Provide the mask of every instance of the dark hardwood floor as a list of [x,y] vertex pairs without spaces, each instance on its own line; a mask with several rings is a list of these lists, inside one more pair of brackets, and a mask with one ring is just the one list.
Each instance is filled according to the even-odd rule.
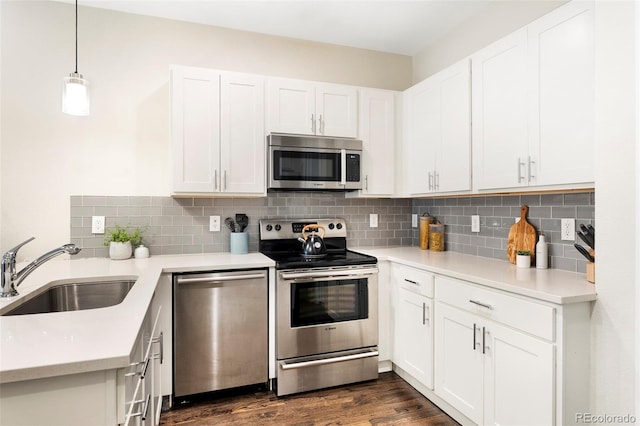
[[381,373],[378,380],[277,398],[273,392],[261,391],[186,405],[161,413],[160,425],[289,425],[302,426],[357,425],[459,425],[457,423],[394,373]]

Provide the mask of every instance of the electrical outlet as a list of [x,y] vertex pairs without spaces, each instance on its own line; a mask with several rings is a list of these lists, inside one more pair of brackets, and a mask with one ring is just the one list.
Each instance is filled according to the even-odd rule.
[[480,216],[478,215],[472,215],[471,218],[471,232],[480,232]]
[[209,229],[212,232],[220,232],[220,216],[210,216],[210,220]]
[[418,226],[418,215],[416,214],[412,214],[411,219],[411,226],[415,228]]
[[92,233],[95,234],[104,234],[105,232],[105,216],[92,216]]
[[574,241],[575,239],[575,219],[571,218],[562,218],[561,221],[561,240]]
[[369,216],[370,222],[370,226],[371,228],[375,228],[378,227],[378,214],[370,214]]

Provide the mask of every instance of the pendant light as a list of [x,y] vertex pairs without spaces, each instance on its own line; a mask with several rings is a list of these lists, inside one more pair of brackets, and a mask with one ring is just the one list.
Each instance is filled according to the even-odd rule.
[[90,114],[89,91],[89,84],[88,80],[84,79],[82,75],[78,73],[78,39],[77,35],[78,29],[78,1],[75,1],[75,70],[69,76],[64,78],[63,85],[62,110],[66,114],[78,116],[86,116]]

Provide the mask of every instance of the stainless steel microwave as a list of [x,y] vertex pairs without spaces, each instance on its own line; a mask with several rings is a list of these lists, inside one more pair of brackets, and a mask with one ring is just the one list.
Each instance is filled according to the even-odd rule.
[[354,139],[317,137],[313,136],[282,134],[274,134],[268,135],[268,188],[276,190],[356,190],[362,188],[361,175],[362,141]]

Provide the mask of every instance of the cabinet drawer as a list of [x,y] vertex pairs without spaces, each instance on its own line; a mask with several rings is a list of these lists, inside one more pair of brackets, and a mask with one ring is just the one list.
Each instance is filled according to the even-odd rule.
[[433,298],[434,294],[434,274],[416,268],[395,264],[392,267],[392,274],[393,282],[396,282],[402,288],[404,288],[412,292],[428,297]]
[[555,308],[530,301],[473,285],[466,284],[457,280],[439,276],[435,278],[436,291],[436,299],[445,303],[504,324],[550,341],[555,339]]

